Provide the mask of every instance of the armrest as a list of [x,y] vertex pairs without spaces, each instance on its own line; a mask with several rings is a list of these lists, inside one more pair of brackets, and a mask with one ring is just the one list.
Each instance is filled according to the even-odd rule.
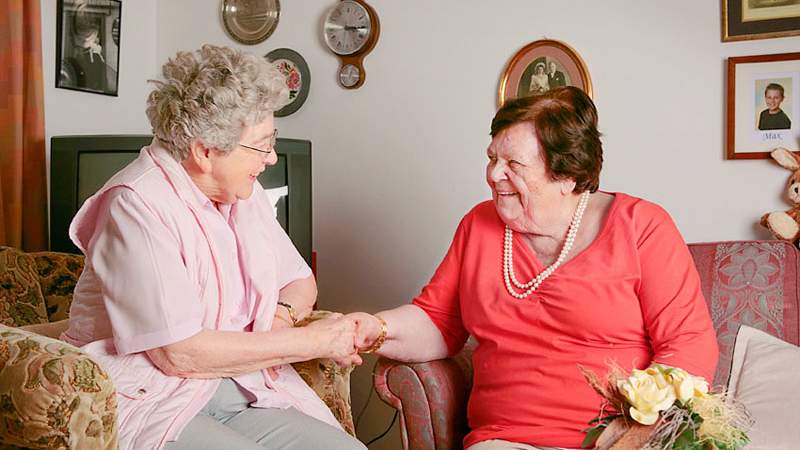
[[401,431],[404,450],[451,450],[462,449],[462,441],[467,431],[466,410],[470,381],[465,373],[463,365],[453,358],[421,363],[405,363],[381,358],[378,363],[374,377],[376,391],[382,400],[399,411],[401,420]]
[[0,442],[27,448],[64,448],[117,449],[116,400],[113,383],[103,370],[87,355],[75,347],[60,341],[15,328],[0,326]]
[[[304,380],[326,404],[344,429],[355,437],[355,431],[352,414],[350,390],[350,377],[353,367],[340,368],[332,359],[315,359],[308,361],[300,362],[292,364],[293,367]],[[297,326],[304,326],[314,321],[329,317],[333,313],[326,311],[315,310],[306,318],[301,321]]]

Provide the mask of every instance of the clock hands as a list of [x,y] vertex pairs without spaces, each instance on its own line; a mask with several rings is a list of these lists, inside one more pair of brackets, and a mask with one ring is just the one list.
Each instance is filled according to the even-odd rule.
[[332,23],[326,25],[326,28],[337,29],[341,30],[342,28],[346,31],[357,30],[366,30],[369,28],[366,26],[356,26],[344,25]]

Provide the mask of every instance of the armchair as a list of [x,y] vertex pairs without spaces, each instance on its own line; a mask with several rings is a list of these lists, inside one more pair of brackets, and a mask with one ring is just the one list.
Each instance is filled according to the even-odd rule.
[[[63,449],[68,448],[93,449],[117,449],[116,396],[113,383],[99,365],[76,347],[55,339],[66,327],[72,292],[83,267],[83,256],[52,252],[25,253],[13,248],[0,247],[0,449],[31,448]],[[340,369],[331,360],[314,360],[293,364],[294,368],[325,402],[345,429],[355,435],[350,405],[349,369]],[[316,311],[303,324],[326,317],[330,312]]]
[[[726,385],[729,377],[733,347],[738,328],[742,324],[757,328],[796,345],[800,345],[800,295],[798,291],[798,267],[800,252],[790,243],[783,241],[732,241],[688,245],[701,279],[701,286],[708,305],[717,335],[720,352],[719,362],[713,385]],[[423,363],[407,364],[383,358],[379,360],[374,377],[376,391],[382,400],[399,411],[401,419],[402,450],[453,450],[462,448],[462,440],[468,430],[465,414],[471,379],[470,362],[475,343],[470,340],[460,354],[453,358]]]

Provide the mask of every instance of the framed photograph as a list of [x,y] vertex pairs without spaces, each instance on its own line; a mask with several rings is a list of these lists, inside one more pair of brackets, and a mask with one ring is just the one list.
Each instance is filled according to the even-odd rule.
[[734,57],[728,58],[727,73],[727,139],[726,151],[727,159],[768,159],[771,151],[777,147],[783,147],[792,151],[800,151],[800,52],[769,55]]
[[276,117],[280,117],[287,116],[297,111],[304,103],[310,91],[311,81],[310,71],[306,62],[300,54],[293,50],[286,48],[280,48],[270,52],[264,57],[269,61],[277,64],[278,68],[285,77],[289,93],[290,103],[274,113]]
[[498,93],[498,106],[502,105],[506,100],[545,92],[551,88],[568,85],[579,87],[591,97],[592,93],[592,86],[589,74],[585,64],[576,51],[563,42],[552,40],[538,40],[527,45],[514,54],[505,69],[501,78]]
[[58,0],[57,5],[56,62],[56,87],[114,96],[118,96],[118,83],[121,25],[121,0]]
[[721,0],[722,20],[722,42],[732,41],[773,38],[800,35],[800,0]]

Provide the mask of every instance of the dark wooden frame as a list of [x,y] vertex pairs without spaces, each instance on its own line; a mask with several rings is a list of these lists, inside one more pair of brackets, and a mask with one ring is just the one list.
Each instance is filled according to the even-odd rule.
[[770,151],[758,152],[736,152],[735,136],[736,132],[736,66],[740,64],[757,63],[800,60],[800,52],[790,53],[733,57],[728,58],[727,67],[727,106],[726,129],[726,155],[727,159],[770,159]]
[[743,22],[741,19],[741,4],[742,0],[721,0],[721,11],[722,41],[726,42],[746,40],[775,38],[800,35],[800,17],[790,17],[775,19],[760,20],[749,22]]
[[119,43],[116,43],[118,51],[115,72],[116,77],[114,90],[101,91],[74,86],[62,85],[61,82],[62,59],[65,55],[63,53],[63,31],[64,9],[64,0],[57,0],[57,19],[56,42],[55,81],[55,87],[57,88],[117,97],[119,90],[119,70],[121,57],[122,27],[122,0],[106,0],[116,3],[119,16]]
[[511,83],[515,86],[509,86],[511,75],[518,66],[526,67],[534,60],[530,58],[530,52],[536,49],[551,48],[564,53],[575,65],[583,81],[582,86],[578,86],[591,97],[593,96],[591,80],[588,69],[584,61],[574,49],[565,43],[555,40],[544,39],[532,42],[524,46],[514,54],[506,66],[501,77],[497,94],[497,104],[499,108],[505,101],[505,100],[516,97],[516,83]]

